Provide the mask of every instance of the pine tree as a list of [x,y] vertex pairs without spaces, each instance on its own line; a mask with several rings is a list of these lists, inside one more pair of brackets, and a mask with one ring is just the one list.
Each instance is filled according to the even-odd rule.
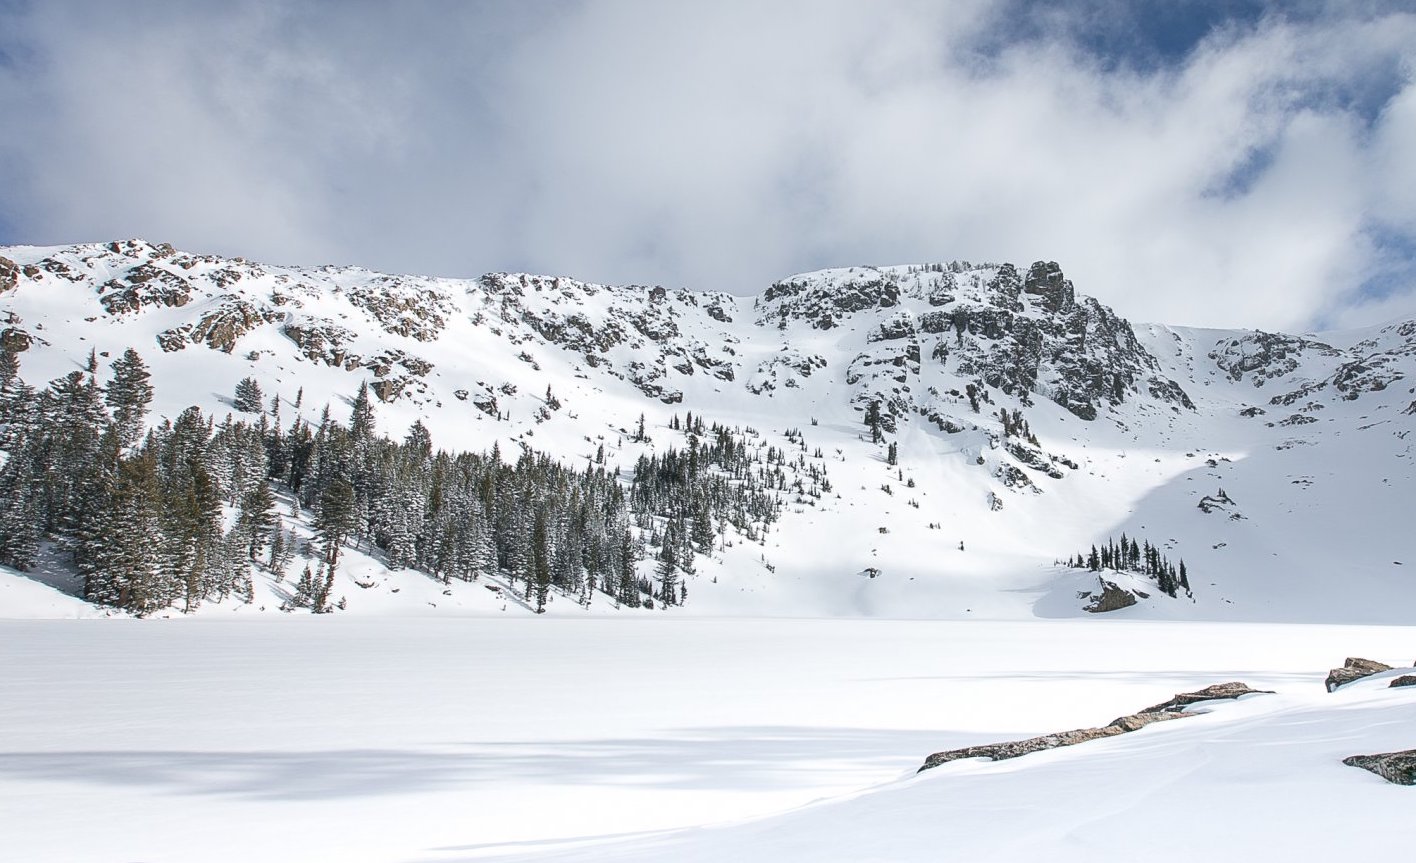
[[40,505],[42,490],[34,471],[34,457],[29,447],[12,453],[0,468],[0,563],[22,571],[28,571],[36,564],[42,518]]
[[261,413],[263,409],[264,398],[258,382],[252,377],[244,377],[236,386],[234,394],[234,407],[239,411],[246,413]]
[[865,413],[865,424],[871,433],[872,443],[879,443],[883,438],[881,427],[882,425],[881,404],[880,400],[871,400],[868,404]]
[[336,477],[321,496],[314,523],[315,532],[321,546],[322,563],[328,568],[331,577],[339,561],[340,551],[354,529],[354,491],[352,485],[342,477]]
[[531,554],[534,577],[534,594],[535,610],[537,614],[544,613],[551,581],[551,551],[548,533],[547,518],[544,511],[537,511],[531,538],[532,544]]
[[241,500],[236,524],[235,533],[243,540],[245,556],[252,562],[258,560],[261,549],[270,541],[279,521],[274,512],[275,500],[269,485],[264,480],[254,484]]
[[357,440],[367,439],[373,435],[375,419],[367,382],[361,382],[360,388],[352,405],[349,427],[350,436]]
[[666,526],[658,558],[657,574],[661,584],[659,594],[665,605],[674,605],[677,599],[676,595],[679,545],[679,540],[675,521],[671,519]]
[[117,428],[122,445],[126,448],[136,445],[143,436],[147,411],[154,397],[154,389],[150,381],[151,375],[144,362],[136,350],[129,348],[111,364],[113,376],[106,390],[105,401],[111,410],[114,424]]

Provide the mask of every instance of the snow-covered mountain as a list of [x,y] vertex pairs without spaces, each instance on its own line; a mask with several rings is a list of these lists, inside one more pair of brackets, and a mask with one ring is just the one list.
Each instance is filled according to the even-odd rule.
[[[558,277],[495,273],[472,280],[387,275],[350,267],[283,267],[178,251],[167,245],[134,240],[99,245],[0,248],[0,344],[19,355],[23,379],[36,386],[84,366],[93,350],[103,366],[133,346],[153,371],[155,416],[175,417],[190,404],[220,416],[232,411],[236,382],[253,376],[289,417],[297,401],[313,422],[327,406],[341,419],[362,382],[377,396],[379,429],[395,437],[421,419],[439,447],[473,451],[529,449],[582,465],[603,449],[609,462],[628,469],[641,454],[685,445],[671,420],[688,413],[743,430],[750,439],[826,471],[832,489],[818,497],[785,490],[786,514],[759,543],[737,542],[693,575],[691,613],[940,617],[1071,616],[1107,597],[1098,574],[1058,564],[1125,534],[1187,564],[1193,596],[1166,597],[1149,578],[1110,572],[1104,579],[1139,602],[1119,616],[1261,620],[1409,622],[1416,611],[1416,546],[1408,527],[1416,488],[1411,433],[1416,424],[1416,319],[1355,332],[1297,335],[1136,325],[1076,290],[1057,264],[945,264],[837,269],[786,277],[753,298],[642,286],[604,286]],[[480,611],[503,601],[478,588],[451,597],[402,572],[392,607],[433,604]],[[632,439],[642,414],[649,441]]]

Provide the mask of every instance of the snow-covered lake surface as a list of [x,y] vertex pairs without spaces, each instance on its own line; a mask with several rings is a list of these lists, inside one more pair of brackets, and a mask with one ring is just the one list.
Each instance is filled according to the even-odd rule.
[[[493,858],[592,860],[970,860],[1227,859],[1285,851],[1300,859],[1386,856],[1416,839],[1415,792],[1339,763],[1342,756],[1416,747],[1416,688],[1388,689],[1384,678],[1325,693],[1324,673],[1353,654],[1405,665],[1416,657],[1416,628],[1133,621],[938,622],[865,620],[347,618],[336,616],[268,619],[0,620],[0,858],[28,861],[450,861]],[[1076,747],[995,763],[964,761],[912,776],[929,752],[1108,722],[1182,692],[1231,679],[1278,692],[1215,705],[1210,714]]]

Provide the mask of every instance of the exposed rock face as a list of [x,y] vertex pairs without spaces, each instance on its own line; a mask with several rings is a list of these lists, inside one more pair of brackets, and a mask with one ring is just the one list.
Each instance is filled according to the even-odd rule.
[[350,289],[345,293],[351,303],[369,313],[386,332],[426,342],[435,341],[446,325],[447,318],[453,313],[455,307],[446,295],[428,284],[392,277],[379,277],[364,285]]
[[0,294],[13,289],[17,286],[20,273],[20,269],[15,262],[0,255]]
[[1183,711],[1189,706],[1200,702],[1223,699],[1235,699],[1248,694],[1269,692],[1253,689],[1240,682],[1230,682],[1210,686],[1194,692],[1179,694],[1166,702],[1114,720],[1106,726],[1068,731],[1017,741],[969,747],[931,754],[917,772],[921,772],[955,760],[983,757],[993,760],[1005,760],[1038,751],[1062,747],[1131,732],[1155,723],[1195,715]]
[[1053,401],[1084,420],[1096,419],[1101,409],[1141,395],[1180,409],[1193,409],[1193,403],[1178,383],[1160,375],[1160,362],[1139,344],[1129,323],[1093,299],[1078,300],[1072,286],[1055,262],[1035,262],[1024,277],[1013,265],[955,263],[906,268],[856,268],[805,274],[775,283],[757,302],[759,326],[785,329],[798,322],[818,330],[848,327],[863,330],[868,348],[848,366],[846,383],[855,389],[850,401],[859,409],[880,401],[888,431],[912,413],[928,418],[949,413],[947,399],[920,395],[923,356],[947,366],[953,374],[973,381],[979,391],[998,390],[1029,406],[1037,395]]
[[1072,283],[1065,278],[1059,265],[1055,262],[1039,262],[1032,265],[1023,284],[1023,291],[1028,294],[1039,296],[1045,308],[1053,312],[1061,312],[1070,309],[1074,305],[1075,293]]
[[1409,786],[1416,785],[1416,749],[1388,753],[1351,756],[1343,759],[1344,764],[1368,770],[1394,784]]
[[1341,353],[1327,344],[1294,336],[1257,331],[1241,338],[1220,342],[1207,356],[1234,381],[1241,381],[1245,374],[1251,374],[1251,381],[1255,387],[1261,387],[1270,380],[1286,376],[1297,370],[1305,354],[1334,357]]
[[195,324],[187,324],[165,331],[158,336],[159,345],[166,351],[180,350],[190,343],[197,344],[206,343],[209,348],[227,353],[232,352],[240,338],[263,324],[275,322],[284,318],[284,313],[268,309],[263,310],[244,300],[236,299],[225,302],[217,308],[205,313]]
[[1090,603],[1084,606],[1084,610],[1091,613],[1104,613],[1118,610],[1135,605],[1138,598],[1131,592],[1122,588],[1110,581],[1103,581],[1103,589],[1100,595],[1095,596]]
[[797,279],[780,281],[769,287],[762,299],[775,313],[761,316],[758,323],[767,324],[775,321],[784,325],[790,319],[806,320],[818,329],[831,329],[843,319],[863,310],[892,308],[900,302],[900,280],[893,273],[872,267],[853,268],[843,277],[830,283],[815,283]]
[[1403,675],[1392,680],[1389,685],[1389,688],[1416,686],[1416,675]]
[[355,339],[355,335],[352,331],[327,321],[312,321],[298,323],[287,323],[283,328],[283,333],[296,344],[307,358],[332,366],[343,366],[350,355],[346,345]]
[[1331,670],[1325,682],[1327,691],[1331,692],[1344,685],[1365,677],[1378,673],[1391,670],[1392,666],[1379,662],[1362,658],[1348,657],[1342,667]]
[[108,281],[100,289],[100,301],[108,313],[115,316],[139,312],[148,306],[183,307],[191,300],[192,286],[186,279],[167,270],[148,264],[143,264],[131,269],[125,277]]
[[[485,275],[476,283],[489,309],[495,304],[497,319],[511,331],[523,324],[551,346],[579,356],[587,365],[634,384],[644,394],[672,404],[683,400],[682,390],[675,385],[674,374],[688,377],[703,372],[723,382],[737,380],[733,345],[738,340],[715,325],[732,320],[733,299],[724,294],[704,294],[594,285],[564,278],[502,273]],[[694,331],[713,334],[708,340],[692,335]],[[500,329],[500,324],[487,320],[492,329]],[[696,317],[700,326],[686,325]],[[520,342],[508,332],[509,341]]]
[[6,327],[0,334],[0,348],[14,353],[18,353],[28,350],[33,342],[33,337],[24,330],[16,327]]

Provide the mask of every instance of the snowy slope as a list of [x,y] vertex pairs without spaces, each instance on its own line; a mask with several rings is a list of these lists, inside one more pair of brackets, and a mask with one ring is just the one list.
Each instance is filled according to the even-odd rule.
[[[830,270],[785,278],[756,297],[587,284],[566,278],[495,274],[472,280],[383,275],[355,268],[290,268],[188,254],[140,240],[103,245],[1,248],[0,339],[22,351],[22,375],[35,386],[78,367],[94,349],[102,362],[136,346],[154,370],[157,415],[173,416],[191,403],[224,416],[237,380],[254,375],[290,421],[297,401],[312,421],[327,406],[341,419],[361,381],[374,386],[382,431],[395,436],[421,418],[439,446],[515,453],[521,445],[582,463],[603,445],[609,462],[627,468],[642,452],[685,444],[668,420],[687,412],[752,431],[759,446],[780,446],[827,470],[833,489],[820,499],[791,496],[787,515],[759,545],[730,547],[689,581],[691,613],[958,618],[1073,617],[1100,587],[1096,576],[1052,564],[1120,534],[1146,539],[1189,566],[1194,597],[1164,598],[1142,580],[1120,580],[1152,596],[1115,615],[1136,618],[1409,622],[1416,602],[1416,546],[1405,525],[1416,485],[1409,434],[1416,422],[1416,320],[1358,332],[1307,336],[1136,326],[1077,292],[1056,265],[954,264]],[[374,603],[370,589],[350,588],[349,610],[381,606],[501,613],[502,599],[476,585],[464,603],[411,573],[388,574],[388,596]],[[873,443],[862,421],[871,401],[881,406],[884,440]],[[1003,410],[1022,416],[1031,435],[1004,430]],[[641,446],[628,438],[642,413],[652,441]],[[892,441],[900,464],[885,464]]]

